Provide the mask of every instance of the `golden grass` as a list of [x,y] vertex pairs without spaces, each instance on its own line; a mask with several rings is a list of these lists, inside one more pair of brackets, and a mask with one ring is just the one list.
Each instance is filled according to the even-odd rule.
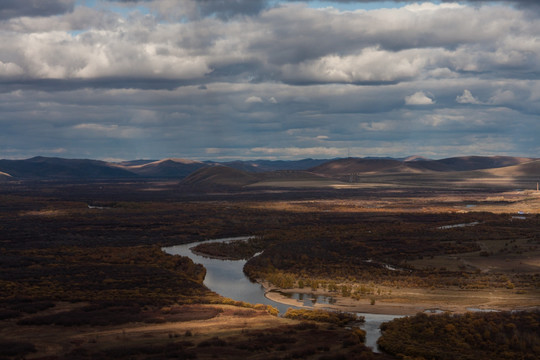
[[[267,201],[263,203],[259,202],[248,204],[248,207],[254,208],[296,212],[351,212],[374,213],[380,212],[389,213],[420,213],[477,212],[506,213],[518,215],[518,212],[526,214],[540,214],[540,194],[529,192],[502,192],[496,195],[481,193],[472,193],[459,196],[455,195],[413,196],[405,196],[387,197],[380,199],[350,199],[311,200],[295,201]],[[400,191],[396,190],[396,196]]]
[[[16,321],[0,321],[0,336],[3,340],[26,341],[35,344],[37,352],[30,355],[27,359],[45,357],[68,353],[74,349],[81,347],[90,347],[94,350],[105,349],[115,346],[133,346],[159,344],[170,342],[171,337],[192,340],[196,342],[216,336],[228,336],[241,333],[244,329],[263,329],[298,323],[296,321],[272,316],[264,311],[250,310],[246,316],[246,309],[225,305],[197,305],[203,307],[222,308],[223,312],[214,318],[203,320],[197,320],[178,322],[168,322],[161,324],[130,323],[122,325],[108,326],[72,326],[68,327],[60,326],[24,326],[16,325]],[[80,304],[59,303],[55,308],[42,312],[61,311],[67,311],[82,305]],[[187,330],[192,334],[189,338],[185,336]]]

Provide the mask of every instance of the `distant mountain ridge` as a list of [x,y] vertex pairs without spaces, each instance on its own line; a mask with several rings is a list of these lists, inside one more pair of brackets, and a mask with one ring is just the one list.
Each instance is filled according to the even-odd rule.
[[51,157],[43,157],[39,156],[24,160],[0,160],[0,172],[6,173],[15,179],[89,179],[106,178],[110,179],[114,178],[123,179],[136,177],[137,175],[131,172],[115,166],[113,164],[98,160],[76,159],[67,159]]
[[456,157],[437,160],[432,160],[416,157],[410,157],[403,160],[391,159],[373,159],[351,158],[332,160],[308,170],[314,173],[327,176],[339,176],[355,174],[375,174],[380,173],[387,174],[391,173],[400,174],[410,173],[451,172],[469,171],[499,168],[517,165],[535,160],[530,158],[499,156],[488,157],[476,156],[467,156],[465,157]]
[[[438,160],[427,159],[419,156],[413,156],[401,158],[359,158],[280,160],[255,160],[224,162],[205,161],[171,158],[159,160],[137,160],[118,162],[108,162],[99,160],[79,159],[69,159],[39,156],[23,160],[0,160],[0,181],[53,179],[80,180],[111,179],[173,179],[178,181],[185,179],[182,183],[191,186],[199,184],[212,185],[245,186],[259,182],[287,179],[310,179],[314,181],[321,178],[343,179],[351,175],[425,174],[447,172],[488,171],[495,175],[514,170],[520,174],[538,174],[538,159],[502,156],[475,156],[455,157]],[[496,171],[502,167],[508,170]]]
[[201,168],[209,166],[202,162],[184,159],[169,158],[167,159],[159,160],[148,162],[140,161],[118,163],[118,166],[123,169],[142,177],[157,178],[183,178]]

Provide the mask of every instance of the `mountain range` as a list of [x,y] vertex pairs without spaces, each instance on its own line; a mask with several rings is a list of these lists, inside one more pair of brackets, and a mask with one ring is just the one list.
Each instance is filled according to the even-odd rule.
[[289,182],[304,183],[308,182],[322,184],[329,181],[351,182],[351,177],[372,176],[405,175],[416,176],[453,173],[453,174],[482,177],[507,177],[512,176],[540,178],[540,159],[519,157],[499,156],[475,156],[455,157],[437,160],[428,159],[417,156],[411,156],[404,158],[356,158],[284,160],[256,160],[227,162],[199,161],[173,158],[158,160],[138,160],[119,162],[109,162],[97,160],[44,157],[35,157],[23,160],[0,160],[0,181],[27,180],[103,180],[126,179],[163,179],[178,180],[181,185],[192,187],[210,187],[214,186],[241,187],[250,185],[273,186]]

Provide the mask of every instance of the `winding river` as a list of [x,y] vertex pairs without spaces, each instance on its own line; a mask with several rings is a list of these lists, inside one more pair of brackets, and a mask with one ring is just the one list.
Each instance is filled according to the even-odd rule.
[[[237,240],[247,240],[251,237],[239,237],[210,240],[185,244],[168,247],[161,249],[168,254],[185,256],[191,258],[193,262],[201,264],[207,269],[204,285],[213,291],[223,296],[239,301],[243,301],[255,304],[265,304],[270,305],[278,309],[280,313],[284,313],[291,305],[282,304],[269,299],[265,297],[265,290],[260,284],[251,282],[244,273],[243,270],[246,260],[225,260],[205,257],[193,253],[190,249],[201,243],[234,241]],[[394,315],[373,314],[367,313],[359,313],[357,314],[365,317],[365,323],[360,327],[366,331],[366,346],[370,347],[377,352],[377,347],[376,342],[380,335],[379,325],[382,323],[402,316]],[[293,297],[298,298],[302,296],[301,294],[293,294]],[[310,306],[310,304],[304,301],[304,306]],[[322,298],[317,301],[321,302]]]

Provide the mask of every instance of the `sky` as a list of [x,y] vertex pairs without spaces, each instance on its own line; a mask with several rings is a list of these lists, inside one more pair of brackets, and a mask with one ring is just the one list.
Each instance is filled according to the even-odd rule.
[[353,1],[199,0],[1,0],[0,5],[0,159],[21,159],[38,156],[111,160],[183,158],[202,160],[287,159],[419,155],[434,159],[466,155],[499,155],[540,157],[540,6],[537,0],[505,1]]

